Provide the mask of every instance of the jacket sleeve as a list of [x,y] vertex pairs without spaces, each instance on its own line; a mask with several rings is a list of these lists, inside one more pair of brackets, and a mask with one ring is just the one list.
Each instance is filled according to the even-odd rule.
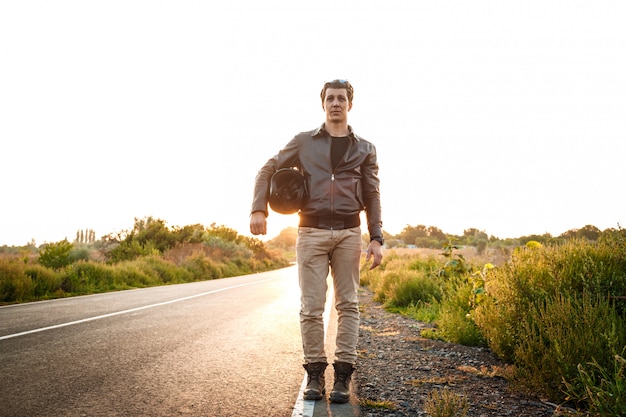
[[296,136],[277,154],[268,160],[258,172],[256,176],[254,190],[251,212],[262,211],[268,217],[268,205],[270,184],[270,180],[273,174],[280,168],[299,166],[298,149],[299,138]]
[[371,238],[383,238],[382,225],[382,213],[380,193],[380,182],[378,176],[378,167],[376,150],[373,144],[371,150],[368,156],[362,166],[363,196],[369,233]]

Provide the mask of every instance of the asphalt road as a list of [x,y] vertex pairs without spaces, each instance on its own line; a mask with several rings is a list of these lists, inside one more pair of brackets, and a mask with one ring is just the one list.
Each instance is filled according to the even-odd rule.
[[[0,416],[108,416],[278,416],[333,417],[354,416],[358,411],[355,403],[342,405],[304,401],[299,396],[304,376],[298,318],[299,292],[295,266],[280,271],[188,284],[167,286],[0,307]],[[332,321],[327,333],[332,336],[335,330]],[[332,381],[331,370],[326,376]]]

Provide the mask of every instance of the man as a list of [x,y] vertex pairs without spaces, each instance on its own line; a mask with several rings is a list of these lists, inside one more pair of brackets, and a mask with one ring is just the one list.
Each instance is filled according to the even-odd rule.
[[329,400],[340,403],[348,402],[350,394],[349,385],[357,357],[356,350],[359,327],[358,292],[361,246],[360,211],[365,210],[371,240],[367,249],[366,262],[373,258],[370,270],[381,264],[383,239],[377,158],[375,146],[354,133],[348,122],[348,112],[352,109],[353,88],[347,80],[335,80],[325,83],[321,93],[322,107],[325,112],[325,123],[317,129],[296,135],[278,154],[268,160],[257,174],[251,211],[250,228],[254,235],[265,234],[270,179],[276,170],[287,167],[295,167],[304,174],[308,193],[299,213],[300,218],[296,248],[301,300],[300,321],[304,355],[304,366],[308,375],[304,398],[310,400],[322,399],[325,393],[324,372],[328,364],[324,348],[324,332],[323,317],[329,268],[332,274],[338,320],[334,368],[335,379]]

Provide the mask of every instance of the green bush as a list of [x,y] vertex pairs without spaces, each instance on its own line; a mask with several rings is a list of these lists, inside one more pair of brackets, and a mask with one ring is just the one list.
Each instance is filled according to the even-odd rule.
[[30,277],[33,285],[33,298],[46,298],[51,297],[58,293],[62,288],[63,279],[61,273],[37,264],[25,265],[24,270],[25,274]]
[[88,248],[84,247],[73,247],[69,254],[69,259],[70,263],[72,263],[80,261],[87,261],[89,260],[90,252]]
[[578,376],[572,383],[566,383],[568,400],[573,400],[587,405],[589,410],[592,415],[608,416],[626,416],[626,360],[623,356],[614,355],[614,365],[609,369],[602,366],[595,360],[590,363],[578,365]]
[[[518,376],[529,388],[546,393],[553,401],[565,401],[565,386],[570,383],[570,396],[584,397],[583,393],[597,389],[583,384],[578,367],[582,364],[596,363],[604,370],[611,370],[614,365],[614,355],[620,354],[626,343],[626,327],[623,303],[617,296],[626,291],[626,246],[620,233],[614,234],[608,233],[597,242],[582,240],[569,240],[560,245],[519,248],[514,251],[511,262],[488,273],[485,280],[485,294],[471,313],[492,350],[503,359],[517,365]],[[601,379],[587,378],[587,382]]]
[[[394,252],[389,252],[378,269],[372,270],[362,268],[361,277],[361,285],[368,286],[374,293],[374,299],[378,302],[384,303],[388,308],[397,309],[402,309],[417,305],[426,304],[439,301],[442,296],[438,279],[431,273],[437,267],[431,258],[425,259],[406,256],[400,256]],[[365,267],[365,261],[361,264]]]
[[44,246],[39,255],[39,263],[46,267],[54,269],[59,269],[68,265],[72,262],[70,254],[74,246],[66,240],[65,240],[54,243],[50,243]]
[[126,240],[119,243],[108,252],[107,257],[112,263],[116,263],[126,261],[131,261],[141,257],[158,255],[159,253],[153,242],[149,241],[144,243],[134,240]]
[[63,272],[63,290],[69,293],[91,293],[108,291],[116,289],[116,275],[114,267],[102,263],[90,261],[79,261],[67,267]]
[[610,369],[614,364],[614,356],[621,353],[626,343],[626,321],[617,314],[611,302],[604,298],[585,293],[581,296],[566,297],[558,295],[530,309],[525,320],[520,323],[524,337],[520,339],[515,350],[515,361],[519,369],[519,375],[529,388],[544,393],[553,399],[564,400],[564,381],[574,381],[578,375],[578,364],[597,362],[603,369]]
[[485,345],[485,340],[480,330],[471,317],[473,287],[471,282],[460,282],[448,289],[446,298],[441,301],[440,313],[440,317],[435,321],[439,328],[443,339],[451,342],[469,346],[481,346]]
[[192,273],[195,281],[223,278],[222,269],[211,259],[201,254],[196,254],[183,260],[182,266]]
[[400,274],[398,280],[391,287],[387,298],[387,302],[390,307],[407,307],[421,303],[426,303],[437,302],[441,300],[441,290],[435,281],[430,276],[410,271],[405,275]]
[[151,277],[152,285],[156,285],[180,283],[193,281],[193,274],[188,270],[184,268],[178,267],[173,263],[165,260],[157,256],[138,258],[135,262],[136,262],[139,268]]
[[6,302],[23,301],[29,298],[32,291],[32,282],[29,276],[26,275],[24,268],[24,264],[15,260],[4,260],[0,259],[0,302]]
[[115,276],[116,288],[120,289],[137,288],[159,285],[159,283],[155,280],[154,276],[144,270],[138,262],[134,261],[125,261],[127,262],[122,262],[115,265]]

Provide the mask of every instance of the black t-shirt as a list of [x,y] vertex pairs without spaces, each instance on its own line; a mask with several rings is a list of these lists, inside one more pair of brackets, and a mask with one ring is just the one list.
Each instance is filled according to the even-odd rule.
[[343,156],[344,156],[349,144],[349,136],[337,137],[332,136],[331,153],[331,158],[333,170],[334,170]]

